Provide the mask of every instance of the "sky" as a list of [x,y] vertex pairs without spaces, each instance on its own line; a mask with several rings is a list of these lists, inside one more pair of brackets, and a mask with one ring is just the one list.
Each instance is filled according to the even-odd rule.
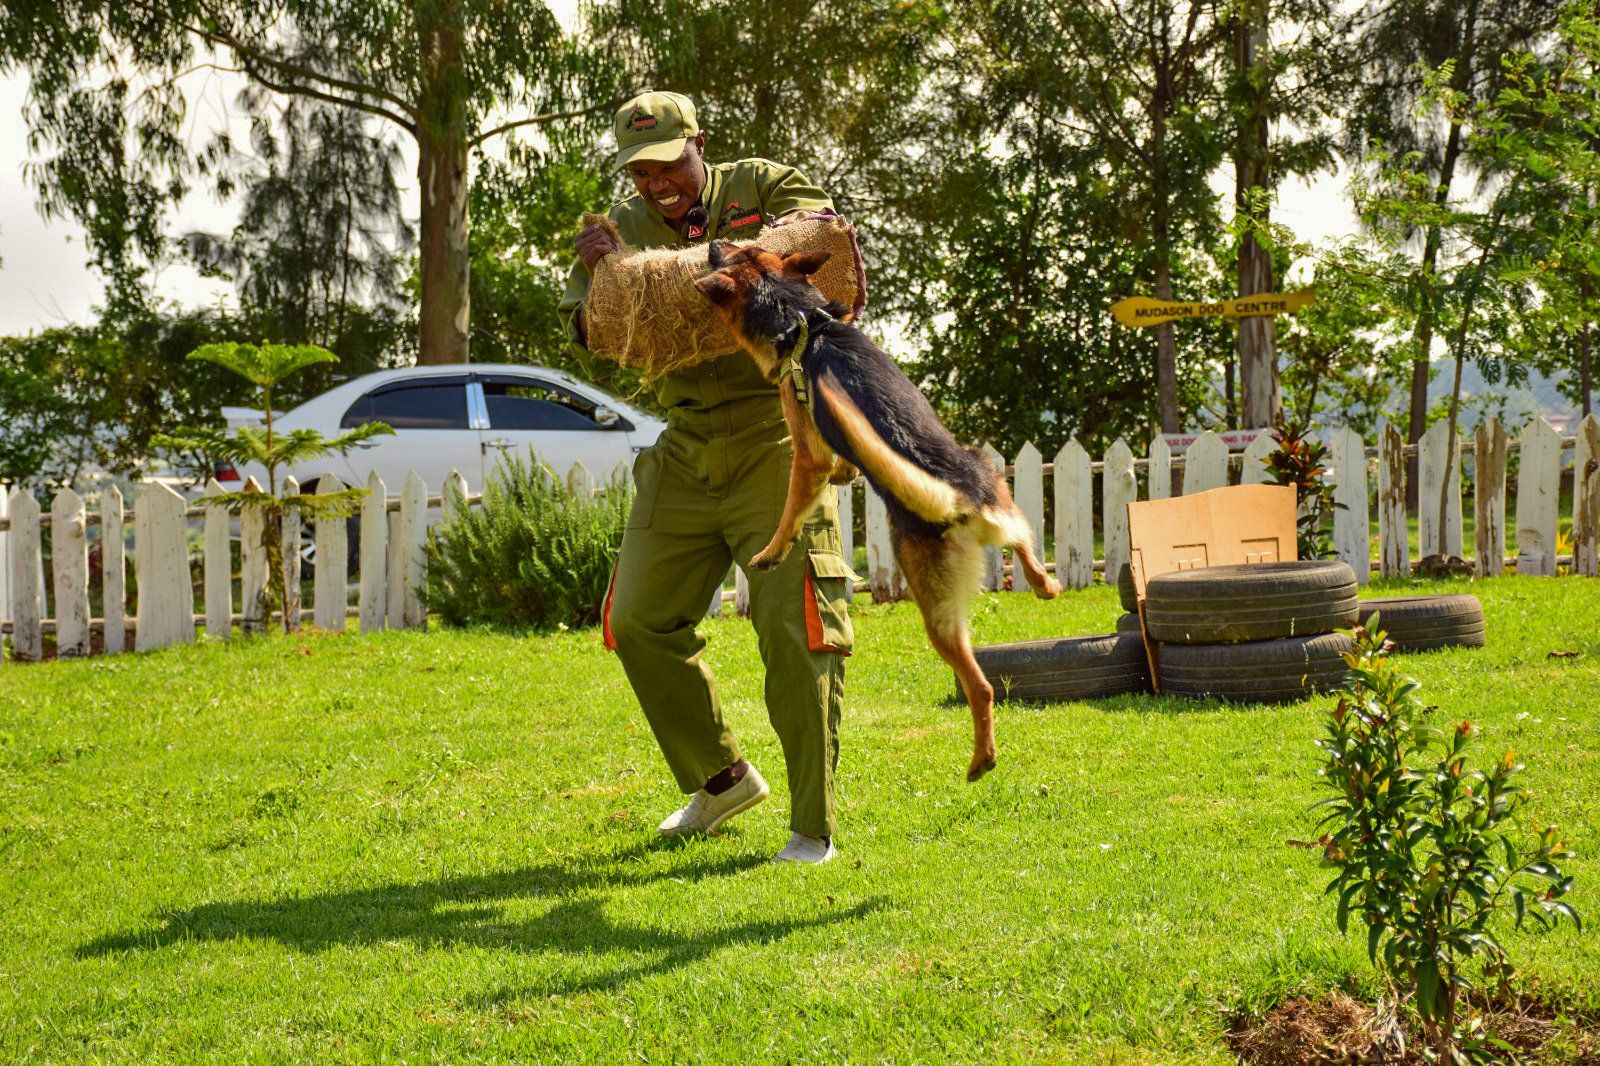
[[[37,197],[23,173],[30,156],[23,113],[27,84],[25,75],[15,74],[0,78],[0,335],[21,334],[55,326],[90,321],[104,288],[98,276],[86,266],[81,227],[67,221],[43,221],[37,210]],[[1356,230],[1345,189],[1346,177],[1342,174],[1323,174],[1312,182],[1290,181],[1281,190],[1275,218],[1291,227],[1300,238],[1315,241]],[[186,82],[191,117],[183,134],[192,148],[202,146],[228,119],[239,82],[236,76],[206,72],[191,74]],[[164,265],[155,279],[158,294],[186,306],[208,305],[233,298],[229,283],[203,278],[183,263]],[[196,229],[226,234],[237,217],[237,202],[217,203],[204,191],[191,194],[169,220],[173,233]],[[408,215],[416,216],[415,158],[405,137],[400,139],[407,158],[400,173]],[[565,24],[572,25],[577,0],[553,0],[551,7]],[[1219,194],[1231,200],[1233,176],[1224,170],[1213,181]],[[1225,294],[1190,294],[1195,298],[1221,298]]]

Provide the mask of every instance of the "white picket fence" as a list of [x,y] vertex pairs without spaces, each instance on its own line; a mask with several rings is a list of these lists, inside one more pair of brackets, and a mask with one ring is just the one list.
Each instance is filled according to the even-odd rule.
[[[268,578],[259,511],[238,517],[241,565],[234,575],[228,514],[220,507],[187,507],[183,498],[163,485],[144,486],[130,515],[117,488],[108,487],[91,502],[69,489],[57,493],[47,514],[26,490],[0,494],[0,630],[10,635],[15,659],[42,658],[48,633],[61,657],[89,655],[96,630],[107,653],[193,642],[199,626],[214,640],[262,630],[272,623],[258,606]],[[1422,556],[1467,556],[1478,575],[1495,576],[1511,565],[1519,574],[1555,575],[1563,564],[1574,574],[1600,577],[1600,424],[1591,416],[1565,441],[1543,420],[1532,421],[1513,438],[1495,421],[1486,422],[1445,461],[1446,426],[1435,424],[1413,449],[1394,426],[1382,426],[1374,448],[1346,427],[1332,438],[1330,477],[1335,489],[1334,546],[1362,582],[1412,571],[1403,483],[1407,456],[1418,453],[1420,474],[1419,540]],[[1118,570],[1129,554],[1126,505],[1139,498],[1156,499],[1268,479],[1262,461],[1274,445],[1265,433],[1235,456],[1215,433],[1206,432],[1180,457],[1157,435],[1142,459],[1120,438],[1096,461],[1073,439],[1048,464],[1033,443],[1025,444],[1010,464],[990,446],[982,453],[1008,477],[1014,498],[1028,519],[1064,587],[1081,589]],[[478,502],[461,475],[453,473],[437,496],[412,472],[394,497],[374,474],[359,513],[360,572],[357,586],[347,584],[348,536],[344,519],[317,521],[311,619],[321,629],[342,629],[356,615],[361,632],[425,627],[425,549],[430,510],[445,513]],[[863,480],[837,489],[845,559],[853,559],[857,508],[863,508],[867,579],[856,587],[881,602],[905,597],[905,583],[894,562],[884,502]],[[301,525],[288,522],[281,549],[290,569],[288,615],[291,629],[306,621],[299,580]],[[1557,557],[1566,453],[1572,453],[1572,552]],[[1474,553],[1464,553],[1462,454],[1473,456]],[[95,618],[90,604],[89,528],[100,525],[101,613]],[[718,614],[729,600],[740,614],[748,611],[748,583],[736,567],[734,588],[713,596],[708,612]],[[1011,566],[998,549],[989,551],[985,587],[1004,589]],[[202,609],[197,612],[189,540],[192,526],[199,532]],[[566,476],[572,491],[593,492],[595,478],[579,463]],[[126,612],[126,569],[130,562],[138,583],[133,616]],[[1515,514],[1517,555],[1506,557],[1507,513]],[[133,523],[133,557],[124,556],[125,527]],[[329,474],[317,480],[320,491],[344,487]],[[42,531],[51,531],[47,588]],[[298,494],[299,486],[288,478],[282,494]],[[1509,478],[1509,458],[1518,454],[1516,477]],[[1437,501],[1449,486],[1442,522]],[[1104,552],[1094,550],[1099,528]]]

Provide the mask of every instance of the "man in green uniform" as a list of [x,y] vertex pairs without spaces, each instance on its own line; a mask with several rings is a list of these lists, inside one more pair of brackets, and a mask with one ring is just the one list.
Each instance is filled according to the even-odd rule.
[[[765,799],[770,791],[759,773],[744,760],[726,723],[696,627],[733,561],[743,565],[768,542],[782,514],[792,454],[776,390],[746,355],[739,353],[705,362],[666,377],[655,387],[670,424],[657,443],[637,457],[634,472],[637,495],[624,537],[606,608],[606,644],[615,648],[677,782],[691,801],[660,825],[665,836],[709,831]],[[751,614],[766,672],[767,712],[783,747],[791,795],[791,839],[776,860],[821,863],[834,857],[834,783],[845,657],[854,643],[847,610],[852,575],[842,556],[835,494],[828,489],[806,519],[800,540],[780,567],[749,574]],[[702,160],[705,139],[688,98],[652,91],[625,103],[616,114],[617,167],[627,172],[638,192],[609,211],[626,243],[635,247],[683,247],[719,238],[746,240],[788,215],[831,209],[831,200],[793,168],[758,159],[708,165]],[[575,241],[577,256],[559,312],[571,349],[584,366],[593,366],[585,345],[584,302],[595,263],[618,247],[605,230],[588,226]]]

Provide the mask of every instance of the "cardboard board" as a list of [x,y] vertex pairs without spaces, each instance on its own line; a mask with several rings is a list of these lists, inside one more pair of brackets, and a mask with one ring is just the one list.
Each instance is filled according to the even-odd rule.
[[[1183,497],[1129,503],[1130,567],[1138,600],[1138,611],[1143,632],[1145,591],[1149,580],[1162,574],[1204,567],[1297,560],[1296,491],[1290,486],[1255,484],[1225,487]],[[1145,631],[1144,637],[1153,685],[1159,693],[1158,648]]]

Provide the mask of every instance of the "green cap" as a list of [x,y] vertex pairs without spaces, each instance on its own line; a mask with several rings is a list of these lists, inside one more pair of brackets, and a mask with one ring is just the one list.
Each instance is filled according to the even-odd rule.
[[623,104],[614,117],[614,133],[619,149],[614,161],[614,168],[619,170],[635,160],[662,162],[673,162],[679,158],[688,139],[700,133],[693,103],[685,96],[669,92],[646,92]]

